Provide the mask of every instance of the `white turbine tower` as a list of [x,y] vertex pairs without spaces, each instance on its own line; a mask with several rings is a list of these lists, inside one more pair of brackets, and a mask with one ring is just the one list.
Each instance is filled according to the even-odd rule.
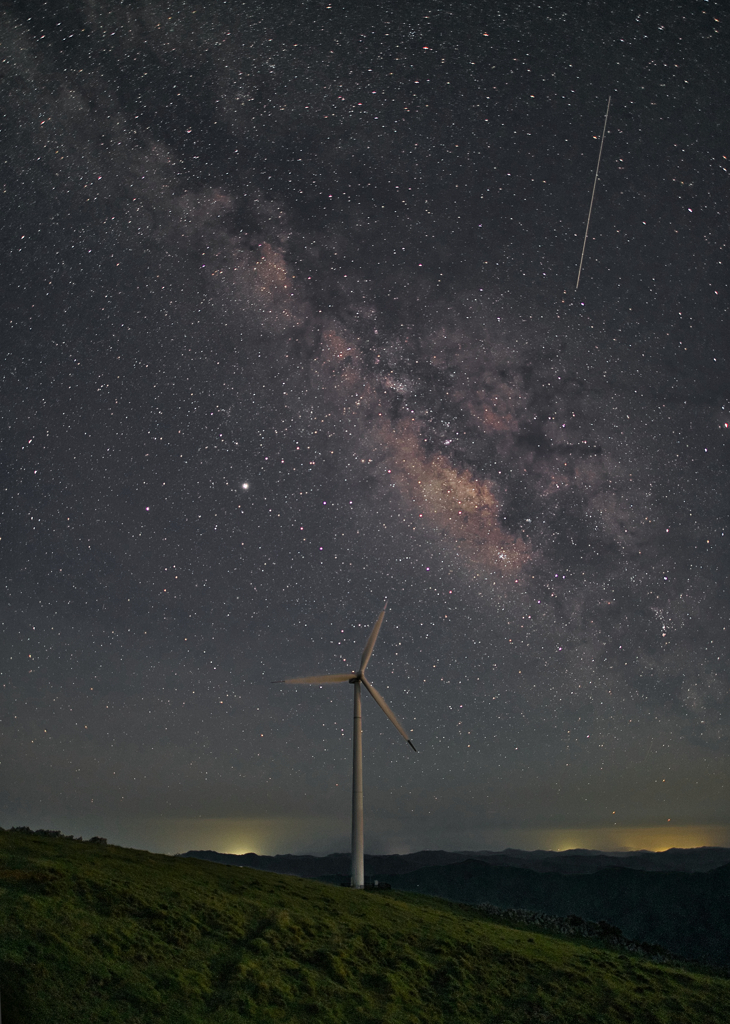
[[353,673],[292,678],[276,681],[288,684],[312,684],[317,685],[348,682],[354,685],[353,762],[351,872],[351,886],[360,889],[364,888],[364,841],[362,767],[362,734],[361,683],[373,698],[412,749],[416,749],[405,730],[381,695],[366,678],[364,673],[373,651],[387,608],[387,601],[373,628],[363,651],[359,669]]

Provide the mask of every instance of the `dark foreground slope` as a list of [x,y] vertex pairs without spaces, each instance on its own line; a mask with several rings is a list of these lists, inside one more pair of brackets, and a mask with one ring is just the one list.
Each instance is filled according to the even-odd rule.
[[384,876],[384,880],[401,890],[424,893],[474,905],[489,903],[502,908],[520,908],[561,917],[576,915],[593,921],[606,920],[632,939],[661,946],[682,958],[705,961],[719,966],[730,965],[730,864],[705,873],[661,872],[614,868],[587,875],[569,875],[541,873],[526,869],[495,866],[472,860],[457,864],[422,869],[403,875]]
[[478,912],[414,894],[356,892],[316,882],[203,862],[30,835],[0,833],[0,976],[4,1024],[203,1024],[257,1024],[261,1022],[341,1024],[537,1024],[688,1024],[727,1021],[730,980],[662,966],[593,945],[533,933],[485,920]]

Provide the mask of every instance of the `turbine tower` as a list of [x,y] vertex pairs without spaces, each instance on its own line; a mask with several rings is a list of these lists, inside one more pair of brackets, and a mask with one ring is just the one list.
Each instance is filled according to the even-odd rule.
[[412,749],[416,749],[405,730],[381,695],[366,678],[364,673],[373,651],[387,608],[387,601],[372,630],[363,651],[359,669],[353,673],[292,678],[276,681],[288,684],[312,684],[317,685],[347,682],[353,684],[354,692],[353,749],[352,826],[351,854],[352,858],[351,877],[352,888],[364,889],[364,836],[363,813],[362,758],[362,728],[361,683]]

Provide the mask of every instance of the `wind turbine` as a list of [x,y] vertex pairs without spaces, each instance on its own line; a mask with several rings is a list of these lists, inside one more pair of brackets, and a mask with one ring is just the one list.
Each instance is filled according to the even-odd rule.
[[351,870],[351,887],[364,889],[364,839],[362,771],[362,728],[361,683],[412,749],[417,750],[403,727],[382,696],[366,678],[364,673],[373,651],[387,608],[387,601],[372,630],[363,651],[359,669],[354,673],[302,677],[276,680],[280,683],[321,685],[348,682],[354,685],[353,759]]

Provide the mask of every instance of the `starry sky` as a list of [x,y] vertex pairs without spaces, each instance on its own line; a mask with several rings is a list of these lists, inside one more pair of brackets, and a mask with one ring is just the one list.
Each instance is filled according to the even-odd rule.
[[[5,2],[0,17],[2,426],[0,824],[53,828],[168,852],[204,847],[237,852],[330,852],[349,848],[351,688],[272,686],[274,678],[353,669],[386,596],[389,609],[368,672],[417,744],[414,755],[368,696],[364,696],[366,851],[730,845],[727,791],[730,375],[728,337],[728,23],[719,3],[377,3]],[[579,290],[575,285],[608,96],[611,107]]]

